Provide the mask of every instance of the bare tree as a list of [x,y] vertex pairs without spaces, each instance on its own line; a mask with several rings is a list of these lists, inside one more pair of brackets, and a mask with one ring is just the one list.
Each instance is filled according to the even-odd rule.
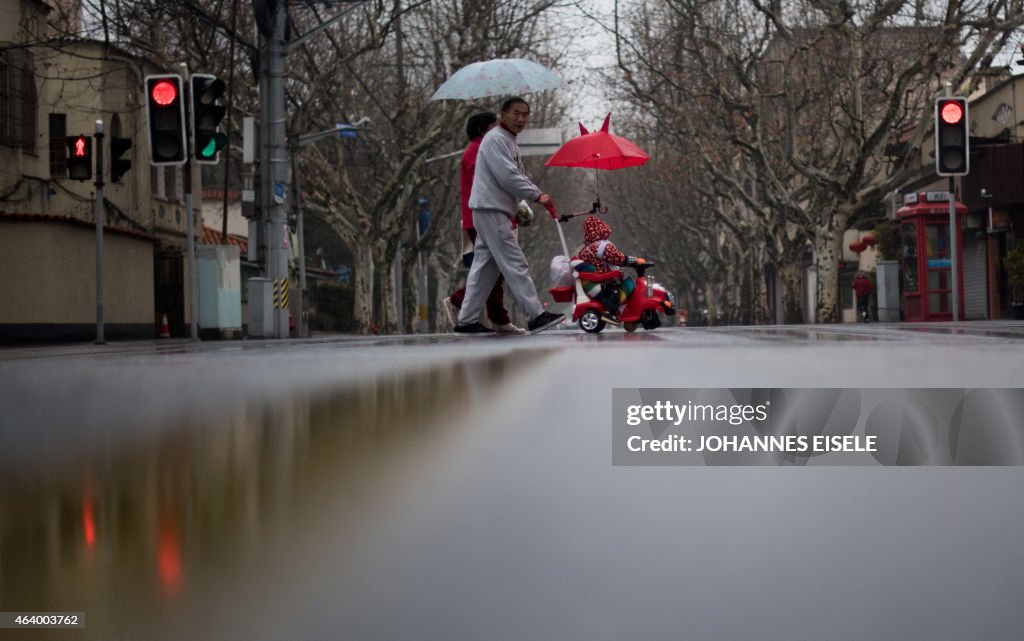
[[837,321],[838,239],[849,224],[875,211],[886,193],[921,174],[920,149],[930,124],[930,100],[945,79],[966,92],[976,80],[974,71],[985,57],[1003,48],[1024,19],[1020,2],[891,2],[853,3],[837,0],[725,0],[713,4],[694,0],[658,0],[630,11],[620,31],[619,82],[624,96],[658,124],[666,138],[676,141],[680,154],[697,151],[700,167],[687,170],[708,174],[693,184],[709,184],[717,195],[738,202],[735,211],[756,220],[766,255],[779,266],[787,293],[784,317],[791,322],[798,316],[800,271],[807,243],[813,246],[817,276],[816,318],[822,322]]

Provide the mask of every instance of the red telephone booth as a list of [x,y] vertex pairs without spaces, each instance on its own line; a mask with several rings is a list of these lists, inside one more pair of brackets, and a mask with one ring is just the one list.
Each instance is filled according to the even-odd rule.
[[[944,192],[922,192],[915,194],[907,194],[904,198],[904,206],[895,213],[901,227],[903,284],[902,289],[904,314],[907,321],[952,321],[952,291],[948,193]],[[957,244],[958,268],[957,278],[959,318],[963,318],[964,301],[962,233],[963,217],[968,211],[964,204],[955,202],[956,223],[955,240]]]

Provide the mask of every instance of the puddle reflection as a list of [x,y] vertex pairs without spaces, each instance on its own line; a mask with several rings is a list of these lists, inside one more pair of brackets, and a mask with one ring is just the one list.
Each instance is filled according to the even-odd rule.
[[[273,406],[243,407],[224,415],[170,426],[142,443],[94,448],[80,464],[28,474],[0,473],[0,610],[31,612],[85,611],[85,630],[37,630],[20,633],[36,639],[137,639],[176,638],[168,626],[181,612],[221,585],[234,583],[275,554],[275,540],[306,536],[297,530],[317,517],[317,509],[330,500],[332,510],[347,502],[355,515],[402,457],[438,444],[445,434],[463,428],[460,416],[491,394],[496,382],[539,360],[536,355],[520,352],[496,358],[447,365],[415,375],[374,381],[331,393],[297,395]],[[239,616],[254,605],[239,599],[236,612],[211,612],[210,617]]]

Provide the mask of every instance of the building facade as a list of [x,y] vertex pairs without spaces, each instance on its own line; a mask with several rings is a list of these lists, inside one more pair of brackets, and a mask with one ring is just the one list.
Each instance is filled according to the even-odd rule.
[[[0,97],[0,274],[0,292],[8,303],[0,308],[0,341],[87,339],[94,336],[97,315],[96,282],[95,186],[93,180],[79,181],[67,178],[66,138],[93,134],[100,120],[104,131],[104,316],[106,337],[154,337],[165,314],[173,334],[188,335],[187,263],[183,261],[187,220],[182,167],[150,168],[143,82],[146,75],[167,72],[151,62],[130,55],[107,43],[57,37],[49,19],[55,14],[67,15],[58,5],[34,0],[0,0],[6,19],[0,31]],[[115,182],[110,182],[110,138],[130,138],[132,147],[121,157],[131,160],[131,169]]]

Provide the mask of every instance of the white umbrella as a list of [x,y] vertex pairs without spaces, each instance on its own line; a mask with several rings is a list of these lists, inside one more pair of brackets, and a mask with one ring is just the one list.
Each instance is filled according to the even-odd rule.
[[559,87],[562,81],[558,76],[540,64],[524,59],[496,59],[487,61],[473,63],[455,72],[434,94],[430,100],[454,99],[463,100],[502,95],[521,95]]

